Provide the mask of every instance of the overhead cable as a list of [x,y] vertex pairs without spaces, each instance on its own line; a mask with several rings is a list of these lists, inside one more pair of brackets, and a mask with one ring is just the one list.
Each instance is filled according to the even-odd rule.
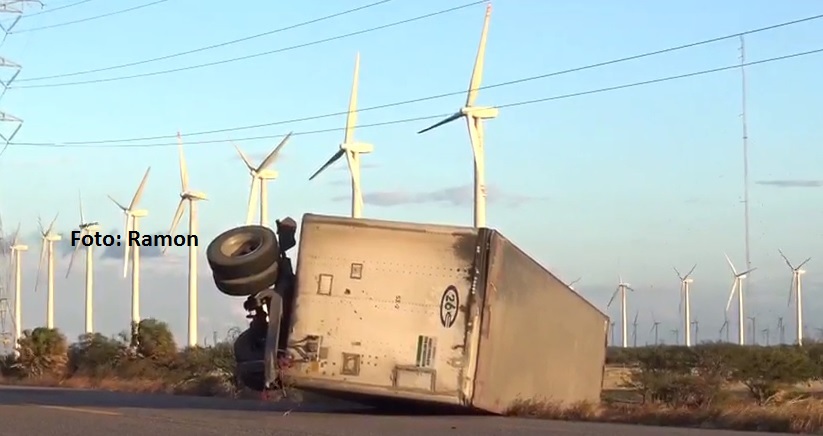
[[[740,37],[740,36],[754,34],[823,18],[823,14],[813,16],[723,36],[703,40],[653,51],[567,69],[512,80],[479,87],[478,90],[484,90],[514,85],[612,65],[668,53]],[[187,133],[183,137],[189,137],[241,131],[296,123],[346,115],[347,111],[343,111],[263,123]],[[361,108],[356,111],[360,113],[427,101],[465,94],[467,90],[462,90]],[[64,145],[83,144],[107,144],[168,139],[175,139],[175,134],[165,135],[147,136],[127,138],[63,142]]]
[[[519,101],[501,105],[496,105],[497,108],[507,108],[523,106],[583,96],[611,92],[631,88],[716,73],[751,66],[782,61],[817,54],[823,53],[823,48],[755,61],[748,62],[743,64],[737,63],[728,66],[698,71],[677,75],[578,92],[558,95],[536,99]],[[177,146],[177,142],[145,144],[97,144],[76,142],[70,143],[44,142],[15,142],[11,145],[38,147],[67,148],[144,148]],[[345,130],[345,127],[323,129],[280,134],[218,140],[185,141],[187,145],[238,142],[280,138],[286,136],[309,135],[341,131]],[[415,117],[361,125],[357,125],[358,129],[401,124],[434,119],[439,119],[453,114],[451,113]]]

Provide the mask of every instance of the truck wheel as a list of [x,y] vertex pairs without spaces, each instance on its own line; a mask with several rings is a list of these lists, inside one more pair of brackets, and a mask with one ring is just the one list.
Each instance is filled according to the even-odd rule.
[[216,287],[224,294],[230,296],[249,296],[268,288],[277,282],[279,266],[276,262],[269,266],[266,270],[248,277],[229,279],[225,279],[214,272],[213,277]]
[[256,225],[250,225],[233,228],[217,236],[209,245],[207,249],[207,259],[214,274],[223,280],[238,279],[253,276],[266,271],[272,264],[276,264],[279,254],[279,247],[275,233],[267,227]]
[[240,334],[236,339],[233,346],[235,361],[238,363],[253,361],[263,361],[265,352],[265,332],[263,335],[251,329],[247,329]]

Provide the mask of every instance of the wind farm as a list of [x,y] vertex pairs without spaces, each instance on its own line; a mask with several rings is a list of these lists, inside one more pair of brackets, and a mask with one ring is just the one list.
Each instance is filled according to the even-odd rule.
[[[0,55],[0,242],[4,283],[0,281],[0,345],[2,381],[80,388],[61,407],[81,406],[113,422],[141,411],[90,400],[86,389],[137,390],[188,395],[286,397],[288,388],[324,390],[331,379],[368,396],[426,397],[507,415],[691,427],[696,434],[723,427],[809,433],[823,428],[823,322],[814,315],[823,308],[818,193],[821,188],[816,72],[820,70],[820,17],[798,7],[711,6],[711,22],[697,21],[705,6],[656,4],[639,16],[609,3],[594,8],[551,8],[541,3],[470,1],[443,6],[399,0],[365,0],[362,5],[262,3],[191,21],[191,5],[161,0],[136,6],[146,16],[130,21],[131,11],[113,4],[101,15],[86,16],[97,3],[73,2],[2,23],[3,53],[25,52],[26,69]],[[58,394],[37,395],[9,386],[10,404],[56,406]],[[38,44],[23,49],[13,34],[37,34]],[[226,413],[187,411],[202,424]],[[347,428],[368,431],[369,415],[357,416]],[[73,413],[43,409],[43,426],[52,412],[68,425]],[[176,422],[177,404],[170,400],[166,411],[151,411]],[[485,432],[454,418],[454,432]],[[288,407],[289,422],[307,415]],[[150,19],[156,31],[140,33]],[[88,27],[84,38],[71,31]]]

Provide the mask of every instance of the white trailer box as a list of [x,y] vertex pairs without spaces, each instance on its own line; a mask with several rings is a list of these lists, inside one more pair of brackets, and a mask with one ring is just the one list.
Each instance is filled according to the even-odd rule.
[[518,401],[548,401],[568,404],[580,401],[599,401],[602,386],[608,325],[606,316],[495,230],[335,217],[305,214],[302,221],[293,298],[287,348],[293,364],[284,374],[298,388],[470,406],[494,413],[504,413]]

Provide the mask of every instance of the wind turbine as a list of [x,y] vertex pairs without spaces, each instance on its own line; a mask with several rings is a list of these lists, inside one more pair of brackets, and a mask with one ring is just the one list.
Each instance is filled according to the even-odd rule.
[[443,120],[429,127],[418,132],[418,134],[423,133],[464,117],[467,123],[474,159],[474,227],[486,227],[486,196],[485,173],[485,142],[483,126],[483,120],[493,119],[498,116],[499,110],[493,107],[476,107],[474,104],[481,86],[488,30],[492,5],[488,3],[475,63],[471,78],[465,105],[454,114]]
[[761,330],[762,335],[763,334],[765,341],[765,346],[770,346],[770,329],[767,327]]
[[[124,236],[125,240],[124,263],[124,277],[127,277],[129,255],[131,251],[131,243],[129,236],[132,231],[138,231],[138,219],[148,215],[148,211],[144,209],[136,209],[139,202],[142,197],[150,170],[150,166],[146,171],[131,202],[128,207],[124,206],[109,195],[109,199],[115,203],[123,212],[125,216]],[[131,306],[132,340],[136,333],[134,330],[141,320],[140,315],[139,259],[139,245],[135,245],[131,256],[132,264],[132,285]]]
[[727,317],[725,313],[724,314],[724,322],[721,326],[720,330],[719,331],[719,336],[722,341],[722,336],[725,329],[726,337],[726,342],[730,342],[729,331],[729,322]]
[[745,345],[745,323],[744,306],[743,281],[747,276],[747,274],[757,269],[755,268],[751,268],[745,271],[738,273],[727,253],[725,256],[733,275],[733,283],[730,292],[726,308],[726,312],[728,312],[733,297],[736,291],[737,292],[738,302],[738,345]]
[[35,285],[35,293],[39,285],[40,271],[42,266],[43,258],[46,257],[47,265],[47,299],[46,322],[46,326],[49,330],[54,328],[54,242],[62,240],[62,236],[53,232],[53,228],[59,214],[57,213],[47,229],[43,228],[42,223],[38,218],[38,223],[42,239],[40,262],[38,265],[37,279]]
[[679,345],[679,329],[676,328],[669,331],[674,335],[675,339],[675,341],[674,345]]
[[616,289],[608,303],[607,308],[611,306],[615,298],[619,293],[621,297],[621,313],[622,321],[621,325],[622,329],[622,347],[625,348],[628,346],[627,324],[626,301],[626,290],[635,291],[628,283],[623,282],[622,277],[619,276],[619,283]]
[[610,345],[613,346],[614,346],[614,328],[616,323],[613,320],[610,324],[610,335],[611,341]]
[[777,328],[779,336],[779,340],[780,344],[784,344],[785,342],[785,327],[783,319],[783,317],[778,317]]
[[691,320],[690,303],[690,286],[693,281],[690,277],[696,267],[696,263],[685,276],[678,271],[676,267],[674,269],[681,283],[680,300],[678,312],[681,312],[685,300],[685,310],[683,313],[685,340],[685,345],[689,348],[691,345],[691,331],[690,324]]
[[[86,245],[85,286],[85,333],[93,333],[93,244]],[[90,222],[86,222],[84,216],[82,202],[82,197],[78,195],[79,200],[80,222],[78,227],[80,231],[80,241],[86,235],[91,235],[97,232],[100,227],[98,222],[94,221]],[[77,252],[83,244],[77,243],[72,253],[66,275],[68,278]]]
[[637,333],[638,321],[639,311],[636,311],[636,314],[633,321],[632,326],[632,331],[633,345],[636,349],[637,345]]
[[20,224],[18,227],[15,233],[10,247],[12,258],[14,271],[15,293],[14,313],[15,333],[15,355],[19,357],[19,351],[16,345],[22,334],[22,283],[21,258],[22,252],[29,250],[28,246],[19,242]]
[[753,345],[757,345],[757,339],[756,320],[756,316],[751,316],[753,317],[747,317],[750,322],[751,320],[751,333]]
[[695,343],[699,343],[699,320],[695,319],[695,320],[691,322],[691,325],[694,329],[694,341]]
[[803,343],[803,339],[802,322],[803,318],[802,299],[802,282],[801,277],[806,271],[801,268],[812,259],[808,258],[797,266],[793,266],[781,250],[778,250],[781,256],[792,271],[792,276],[789,289],[789,293],[788,304],[791,305],[793,293],[795,294],[796,323],[797,335],[797,344],[802,347]]
[[[207,200],[206,193],[189,190],[189,180],[187,168],[184,156],[182,138],[178,131],[177,137],[178,141],[179,161],[181,184],[180,200],[168,234],[173,235],[182,217],[187,202],[189,213],[189,235],[196,235],[197,227],[197,220],[196,201]],[[188,244],[189,252],[188,285],[188,346],[197,346],[198,330],[197,332],[198,310],[197,271],[197,244]]]
[[292,134],[291,131],[264,160],[257,166],[252,165],[247,156],[235,145],[237,151],[250,173],[252,179],[248,204],[246,225],[250,225],[253,221],[258,202],[259,200],[259,224],[262,226],[268,226],[268,207],[267,182],[271,180],[275,180],[279,174],[276,170],[268,169],[276,160],[280,151]]
[[353,218],[362,218],[363,200],[361,186],[361,167],[360,163],[361,155],[373,152],[374,145],[354,141],[354,131],[357,119],[357,101],[359,74],[360,55],[357,52],[354,73],[354,77],[347,116],[345,133],[343,143],[340,144],[340,149],[319,169],[308,180],[312,180],[323,171],[339,159],[345,154],[350,172],[352,184],[352,199],[351,212]]
[[652,326],[649,331],[650,335],[653,331],[655,340],[654,344],[657,345],[659,344],[659,335],[658,333],[660,322],[656,320],[655,316],[654,315],[652,311],[652,318],[653,322]]

